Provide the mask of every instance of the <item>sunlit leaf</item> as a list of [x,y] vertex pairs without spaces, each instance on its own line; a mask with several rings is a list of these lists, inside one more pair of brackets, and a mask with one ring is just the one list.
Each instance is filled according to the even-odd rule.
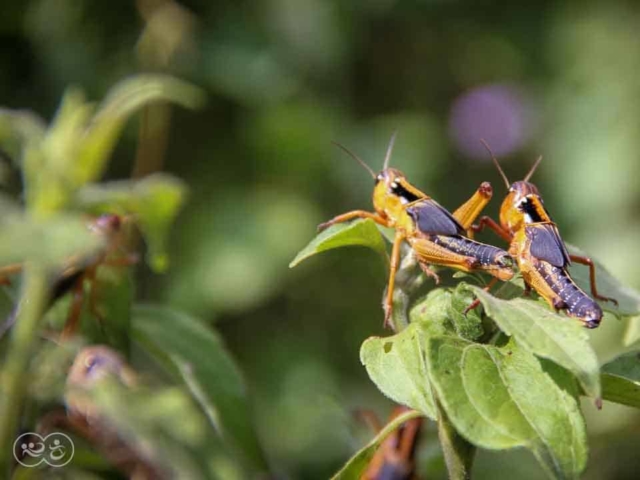
[[89,185],[83,188],[78,192],[77,201],[81,208],[98,213],[119,213],[123,215],[131,215],[134,221],[140,228],[148,245],[148,256],[150,265],[157,271],[162,271],[168,266],[167,249],[167,242],[170,228],[185,200],[187,188],[183,182],[175,177],[165,174],[157,173],[138,181],[128,181],[112,182],[99,185]]
[[358,220],[348,223],[337,224],[330,227],[318,234],[294,259],[289,266],[294,267],[307,258],[318,253],[336,248],[348,246],[363,246],[368,247],[379,253],[383,258],[387,258],[385,243],[373,220],[365,219],[367,220]]
[[421,328],[418,324],[413,323],[397,335],[386,337],[371,337],[364,342],[360,351],[360,358],[371,379],[384,394],[396,402],[418,410],[433,420],[437,418],[434,399],[428,379],[423,342],[423,334]]
[[246,389],[243,380],[237,367],[227,352],[220,339],[213,331],[191,316],[158,306],[147,305],[135,307],[133,317],[133,329],[136,340],[152,355],[168,368],[181,377],[218,432],[244,454],[259,469],[266,469],[266,462],[252,424]]
[[599,399],[601,391],[598,360],[592,347],[586,330],[575,320],[551,311],[539,303],[521,298],[509,300],[501,300],[477,287],[468,286],[481,301],[489,317],[493,319],[504,333],[515,338],[520,346],[541,357],[552,360],[576,375],[587,395]]
[[[525,445],[525,439],[515,435],[504,426],[494,420],[490,420],[481,414],[467,390],[461,369],[464,349],[474,344],[467,341],[453,337],[432,337],[427,340],[427,361],[430,377],[440,402],[446,411],[449,418],[460,434],[476,445],[482,447],[492,449],[505,449]],[[498,378],[491,371],[491,376],[487,375],[486,384]],[[499,381],[493,388],[500,387]]]
[[408,411],[398,416],[391,421],[364,447],[360,450],[347,462],[343,468],[332,477],[332,480],[358,480],[364,472],[378,449],[387,436],[402,424],[407,421],[422,416],[421,412],[413,411]]
[[640,351],[633,351],[621,355],[602,366],[602,377],[603,399],[638,408],[640,408]]
[[535,357],[512,342],[502,348],[486,345],[475,344],[451,337],[435,337],[428,340],[429,371],[440,401],[449,418],[460,434],[478,446],[493,449],[503,449],[521,446],[530,449],[552,478],[577,478],[586,465],[586,435],[583,421],[576,399],[558,387],[552,379],[543,370]]

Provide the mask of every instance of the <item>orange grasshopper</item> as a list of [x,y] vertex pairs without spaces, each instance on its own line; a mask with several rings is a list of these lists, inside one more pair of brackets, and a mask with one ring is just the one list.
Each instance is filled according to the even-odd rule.
[[490,228],[510,244],[509,253],[516,259],[524,280],[527,294],[532,288],[549,303],[551,307],[557,310],[565,310],[569,316],[577,318],[588,328],[598,328],[603,315],[600,306],[580,288],[575,283],[567,270],[572,260],[588,266],[590,271],[590,286],[593,297],[600,300],[613,302],[617,305],[617,301],[611,298],[599,295],[596,286],[594,261],[587,257],[569,254],[556,226],[545,207],[537,187],[529,181],[543,157],[539,157],[523,180],[510,184],[497,159],[486,142],[482,141],[489,152],[509,192],[501,206],[500,213],[500,225],[487,216],[481,217],[478,225],[472,225],[471,230],[477,232],[482,230],[485,226]]
[[415,253],[419,264],[426,275],[433,278],[439,284],[439,277],[428,265],[436,265],[450,267],[467,272],[482,271],[494,276],[494,280],[509,281],[513,276],[513,260],[509,254],[501,249],[475,241],[465,236],[467,231],[492,196],[492,187],[485,181],[468,201],[451,214],[428,195],[422,192],[408,182],[404,174],[398,170],[388,167],[395,138],[394,133],[388,147],[382,170],[378,175],[362,160],[343,146],[335,144],[361,164],[372,176],[375,182],[373,197],[374,212],[356,210],[340,215],[318,226],[320,230],[335,224],[358,218],[370,219],[383,226],[395,229],[395,236],[391,255],[389,280],[384,305],[384,325],[388,327],[392,309],[392,301],[396,272],[398,268],[401,243],[406,240]]

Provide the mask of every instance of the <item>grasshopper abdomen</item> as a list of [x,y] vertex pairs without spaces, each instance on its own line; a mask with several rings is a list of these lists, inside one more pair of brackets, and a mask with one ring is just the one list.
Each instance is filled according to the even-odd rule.
[[565,309],[568,315],[580,319],[587,328],[595,328],[599,326],[603,313],[599,305],[579,287],[574,282],[567,271],[565,267],[558,267],[544,261],[539,261],[535,267],[536,270],[553,293],[552,303],[555,308],[560,309]]

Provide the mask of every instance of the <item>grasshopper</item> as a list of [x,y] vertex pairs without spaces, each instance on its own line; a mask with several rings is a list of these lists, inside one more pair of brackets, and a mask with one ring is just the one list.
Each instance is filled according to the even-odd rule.
[[593,298],[604,301],[610,301],[617,305],[616,300],[599,294],[596,287],[596,276],[594,262],[588,257],[569,254],[557,228],[546,208],[537,187],[529,181],[542,159],[538,158],[522,181],[510,182],[487,143],[483,141],[509,191],[500,208],[500,225],[486,215],[480,218],[478,225],[473,225],[471,230],[477,232],[488,226],[510,244],[509,253],[515,258],[524,279],[527,293],[532,289],[545,299],[550,306],[557,310],[565,310],[568,315],[578,319],[588,328],[595,328],[599,326],[603,313],[597,302],[583,291],[573,280],[568,271],[571,261],[587,265],[590,271],[590,287]]
[[384,302],[384,325],[389,327],[392,310],[392,299],[396,273],[399,262],[401,244],[405,240],[413,250],[424,273],[439,283],[439,277],[428,265],[436,265],[449,267],[467,272],[483,271],[495,277],[490,286],[497,280],[508,281],[513,277],[513,259],[505,250],[469,239],[466,234],[479,214],[492,197],[492,186],[485,181],[468,201],[451,214],[434,200],[411,184],[402,172],[389,166],[395,138],[394,133],[389,144],[381,173],[377,174],[361,159],[341,145],[335,144],[361,164],[371,175],[374,180],[373,200],[374,212],[355,210],[338,216],[318,226],[320,230],[335,224],[358,218],[370,219],[382,226],[395,229],[395,234],[390,262],[390,272],[386,296]]

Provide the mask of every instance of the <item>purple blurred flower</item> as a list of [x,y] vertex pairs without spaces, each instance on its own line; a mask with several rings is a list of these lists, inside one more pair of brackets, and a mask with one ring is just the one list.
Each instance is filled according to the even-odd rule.
[[495,154],[499,156],[504,156],[520,148],[531,136],[533,128],[532,116],[532,109],[528,100],[521,90],[514,86],[501,84],[492,84],[471,89],[456,99],[451,110],[449,122],[449,128],[450,134],[457,148],[466,155],[473,158],[489,160],[489,156],[479,139],[486,140]]

